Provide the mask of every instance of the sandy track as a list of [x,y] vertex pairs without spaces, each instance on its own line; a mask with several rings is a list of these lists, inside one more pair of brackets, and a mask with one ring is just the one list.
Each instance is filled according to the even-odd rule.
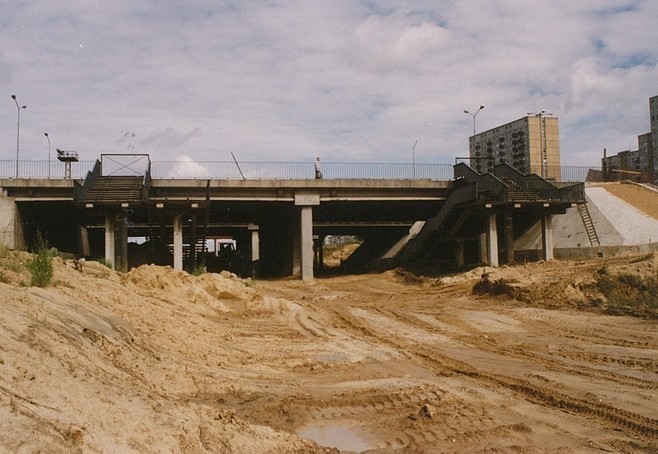
[[[295,280],[257,281],[249,288],[237,279],[208,274],[197,278],[165,268],[142,267],[125,275],[111,273],[99,265],[91,265],[80,275],[68,264],[57,264],[58,286],[45,290],[0,283],[0,447],[11,452],[72,452],[329,452],[308,439],[345,451],[396,452],[648,452],[658,450],[658,324],[655,318],[605,315],[585,302],[593,299],[591,281],[599,270],[656,275],[658,255],[583,262],[556,262],[475,271],[443,279],[418,278],[402,272],[317,279],[310,284]],[[484,272],[512,284],[516,298],[471,293]]]
[[[521,447],[534,451],[609,449],[639,449],[656,446],[658,424],[654,398],[657,387],[656,324],[650,321],[523,307],[509,302],[467,298],[470,281],[459,285],[417,288],[388,279],[368,277],[325,280],[306,291],[304,308],[312,311],[316,326],[332,327],[320,336],[318,327],[312,329],[314,343],[341,340],[334,350],[323,353],[336,361],[318,361],[295,380],[305,393],[312,421],[330,425],[351,425],[368,440],[369,447],[387,450],[404,446],[413,451],[441,446],[456,450],[514,449]],[[290,299],[299,297],[299,290],[280,283],[263,283],[263,288]],[[308,422],[302,407],[294,423],[281,425],[291,431]],[[431,419],[416,416],[425,402],[437,410]],[[346,367],[350,386],[343,386],[342,368]],[[316,412],[331,402],[331,412]],[[359,358],[357,363],[348,361],[349,356]],[[369,395],[370,402],[363,402],[362,395]],[[341,347],[350,338],[349,349]],[[340,389],[340,399],[336,400],[336,388]],[[454,300],[449,295],[462,294]]]

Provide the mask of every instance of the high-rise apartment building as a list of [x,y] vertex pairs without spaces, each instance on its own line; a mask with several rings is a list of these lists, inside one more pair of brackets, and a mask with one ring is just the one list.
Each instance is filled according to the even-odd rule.
[[619,152],[615,155],[604,157],[603,163],[604,171],[604,178],[608,180],[631,179],[638,181],[656,183],[658,181],[658,95],[649,99],[650,127],[650,132],[644,134],[638,135],[638,150],[627,150]]
[[648,151],[651,153],[653,167],[654,181],[658,181],[658,156],[655,155],[658,153],[658,96],[655,96],[649,99],[649,116],[651,123],[651,139],[648,141],[652,149]]
[[558,118],[552,116],[542,111],[475,135],[469,138],[469,153],[472,167],[480,173],[492,172],[494,166],[501,163],[506,163],[523,173],[534,173],[548,179],[560,180],[560,156]]

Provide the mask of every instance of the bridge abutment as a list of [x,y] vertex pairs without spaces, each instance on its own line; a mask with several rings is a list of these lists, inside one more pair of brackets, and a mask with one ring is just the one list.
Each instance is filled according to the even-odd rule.
[[10,250],[25,249],[24,238],[22,230],[22,225],[20,217],[20,213],[15,203],[15,199],[12,197],[0,197],[0,233],[2,236],[1,243]]

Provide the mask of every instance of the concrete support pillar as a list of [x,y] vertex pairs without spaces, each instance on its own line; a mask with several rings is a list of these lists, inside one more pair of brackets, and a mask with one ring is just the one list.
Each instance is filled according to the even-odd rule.
[[324,268],[324,252],[323,247],[325,239],[325,235],[320,235],[317,240],[315,244],[315,252],[316,256],[315,261],[317,264],[318,270],[322,271]]
[[313,220],[312,207],[320,204],[320,199],[319,194],[311,192],[301,191],[295,193],[295,205],[301,207],[300,214],[300,221],[298,231],[298,235],[295,234],[293,258],[293,271],[295,271],[295,253],[299,258],[299,271],[302,280],[307,281],[313,279],[313,262],[314,258],[313,231]]
[[464,264],[464,242],[462,241],[457,241],[455,244],[455,265],[457,269],[459,269],[463,268]]
[[498,244],[497,223],[497,216],[494,214],[490,214],[488,217],[487,236],[487,250],[488,254],[487,261],[490,266],[495,267],[499,266]]
[[299,235],[301,248],[300,252],[301,264],[301,279],[305,281],[313,279],[313,261],[314,257],[313,248],[313,229],[312,206],[301,206],[300,225]]
[[480,263],[488,263],[488,254],[487,237],[487,233],[485,232],[486,233],[481,233],[479,236],[479,245],[480,259]]
[[115,269],[115,217],[110,215],[106,215],[105,220],[105,252],[104,256],[106,261],[110,263],[113,269]]
[[79,240],[78,253],[83,257],[90,257],[90,249],[88,231],[86,227],[80,225],[78,226],[79,236]]
[[190,246],[189,250],[190,268],[196,268],[199,264],[200,261],[197,255],[198,229],[197,218],[197,210],[194,210],[191,217],[192,220],[190,236]]
[[542,217],[542,238],[543,256],[544,260],[548,261],[554,259],[553,251],[554,245],[553,241],[552,222],[552,214],[547,214]]
[[119,222],[115,222],[115,246],[119,246],[115,251],[115,269],[125,272],[128,271],[128,229],[124,218],[121,218]]
[[251,262],[255,262],[259,260],[260,241],[259,236],[259,226],[254,224],[248,224],[248,230],[250,231],[251,239]]
[[183,270],[183,218],[182,214],[178,214],[174,216],[173,223],[173,268],[176,270]]
[[506,263],[510,264],[514,263],[514,247],[513,224],[513,217],[511,213],[506,213],[504,219],[504,237],[505,249]]

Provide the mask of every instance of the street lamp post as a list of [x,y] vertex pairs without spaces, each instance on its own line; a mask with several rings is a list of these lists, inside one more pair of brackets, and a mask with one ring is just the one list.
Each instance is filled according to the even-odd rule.
[[473,120],[473,135],[476,135],[476,117],[481,110],[485,108],[485,106],[484,105],[480,105],[480,106],[476,112],[474,113],[469,112],[471,111],[465,110],[464,109],[464,113],[468,114],[468,115],[472,116]]
[[50,171],[51,165],[50,161],[51,153],[51,142],[49,136],[49,135],[47,132],[43,135],[47,138],[48,142],[48,179],[50,179],[50,175],[51,169]]
[[15,177],[18,178],[19,174],[19,155],[20,133],[20,111],[28,107],[25,105],[20,106],[17,100],[16,95],[11,95],[11,97],[14,101],[16,105],[17,109],[17,140],[16,163],[16,173]]

